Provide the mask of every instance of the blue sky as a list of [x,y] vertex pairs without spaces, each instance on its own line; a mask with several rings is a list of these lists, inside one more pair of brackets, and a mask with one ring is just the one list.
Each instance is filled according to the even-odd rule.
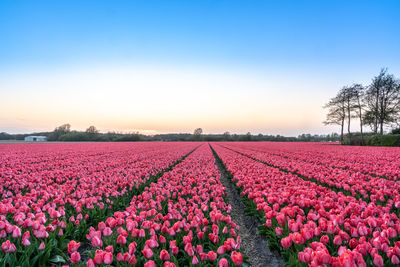
[[[0,130],[19,132],[30,130],[50,130],[67,119],[77,129],[96,121],[104,130],[115,128],[122,130],[138,129],[151,132],[182,131],[191,132],[195,124],[204,128],[205,132],[218,132],[222,131],[279,133],[293,135],[305,132],[329,132],[334,129],[322,126],[324,102],[343,85],[354,82],[368,83],[381,67],[388,67],[390,72],[400,77],[400,1],[22,1],[0,0],[0,91],[6,101],[16,107],[25,107],[34,90],[44,97],[29,105],[31,109],[41,108],[41,113],[34,115],[0,107]],[[191,118],[181,119],[179,113],[191,107],[185,105],[170,116],[173,121],[170,127],[158,127],[157,118],[172,109],[160,100],[154,102],[164,107],[138,117],[137,110],[127,108],[120,113],[105,109],[106,97],[93,106],[91,115],[79,120],[73,115],[67,117],[66,105],[44,107],[47,103],[63,97],[66,81],[75,80],[70,86],[75,99],[81,97],[90,101],[92,91],[85,83],[85,77],[93,77],[90,84],[103,83],[99,74],[114,73],[108,77],[108,84],[119,77],[125,84],[108,90],[127,93],[127,88],[133,88],[129,96],[134,97],[141,87],[128,77],[133,73],[138,73],[152,81],[163,76],[165,81],[153,85],[151,90],[155,96],[168,88],[174,88],[181,72],[189,70],[189,74],[181,75],[185,82],[178,85],[173,99],[168,99],[172,106],[196,100],[193,96],[204,90],[210,94],[202,99],[204,108],[192,109],[193,125],[188,122]],[[264,108],[260,96],[265,99],[265,106],[272,102],[282,101],[291,95],[296,96],[296,100],[307,105],[291,105],[292,109],[281,110]],[[126,122],[110,125],[101,121],[97,114],[111,114],[109,118],[125,116]],[[239,108],[244,109],[241,120],[224,125],[230,110],[234,113]],[[289,121],[292,112],[303,114],[298,124]],[[237,96],[231,103],[223,97],[233,90]],[[254,114],[268,113],[269,119],[254,120]],[[60,114],[58,118],[46,119],[44,113]],[[208,107],[213,112],[202,117],[200,112]],[[227,101],[224,111],[218,109],[218,103]],[[247,100],[246,105],[240,106],[241,96]],[[217,99],[207,103],[215,91]],[[253,100],[258,110],[250,111]],[[221,85],[208,92],[215,82]],[[78,113],[84,111],[84,106],[77,106]],[[151,98],[143,98],[148,104],[152,105]],[[122,99],[116,98],[112,108]],[[176,75],[176,79],[168,79],[169,75]],[[280,123],[270,113],[281,118]],[[306,110],[311,106],[315,107],[312,112]],[[213,116],[213,124],[206,116]],[[102,88],[103,95],[107,93],[107,88]],[[232,82],[241,85],[229,87]],[[22,85],[21,81],[34,85]]]

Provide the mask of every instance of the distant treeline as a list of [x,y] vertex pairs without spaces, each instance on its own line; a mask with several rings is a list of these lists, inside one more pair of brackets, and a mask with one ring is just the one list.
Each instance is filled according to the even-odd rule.
[[232,134],[228,132],[221,134],[203,134],[201,128],[196,129],[193,134],[187,133],[174,133],[168,134],[146,135],[138,133],[122,133],[114,132],[100,133],[94,126],[90,126],[86,131],[79,131],[71,130],[71,126],[69,124],[65,124],[58,127],[53,132],[39,132],[28,134],[9,134],[4,132],[0,133],[0,140],[24,140],[25,137],[33,135],[38,136],[46,136],[49,141],[85,141],[108,142],[123,142],[146,141],[270,141],[293,142],[335,142],[339,141],[339,135],[335,133],[324,135],[319,135],[303,134],[296,137],[287,137],[279,135],[266,135],[262,134],[252,135],[251,133],[243,134]]
[[348,134],[344,134],[344,139],[342,143],[346,145],[354,145],[361,146],[359,145],[374,146],[381,146],[396,147],[400,147],[400,129],[396,129],[391,132],[392,133],[382,135],[373,133],[373,132],[364,133],[362,138],[360,132],[356,132],[351,134],[351,141],[349,138]]

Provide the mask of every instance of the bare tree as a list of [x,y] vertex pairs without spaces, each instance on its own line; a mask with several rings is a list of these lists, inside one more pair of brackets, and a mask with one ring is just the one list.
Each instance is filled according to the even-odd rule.
[[55,141],[59,140],[60,137],[65,134],[69,133],[71,130],[71,125],[69,124],[64,124],[60,126],[55,128],[54,130],[49,136],[48,140],[51,141]]
[[373,81],[366,91],[365,102],[367,109],[364,116],[364,121],[371,126],[373,132],[383,134],[384,126],[396,122],[397,119],[400,112],[400,89],[399,82],[394,76],[387,73],[387,69],[382,69],[378,76],[374,77]]
[[99,132],[96,128],[95,126],[90,126],[90,127],[86,129],[86,133],[93,134],[95,134]]
[[194,135],[201,135],[203,132],[202,128],[198,128],[194,130]]
[[193,136],[194,140],[201,140],[201,136],[203,132],[202,128],[198,128],[194,130]]
[[345,102],[345,98],[342,89],[339,93],[326,104],[325,103],[324,108],[327,108],[328,110],[327,116],[325,121],[324,122],[325,125],[339,125],[341,126],[341,130],[340,141],[343,142],[343,136],[344,124],[346,116]]
[[354,98],[354,102],[355,100],[354,106],[358,119],[359,119],[360,127],[361,140],[362,144],[364,144],[363,129],[363,105],[364,107],[363,100],[365,88],[360,84],[353,84],[351,87],[353,92]]
[[71,125],[69,124],[64,124],[60,126],[55,128],[54,132],[55,130],[55,132],[66,133],[70,132]]
[[353,87],[351,87],[346,86],[341,89],[341,93],[344,99],[344,104],[346,112],[345,117],[347,117],[347,127],[349,140],[350,144],[352,139],[351,132],[351,120],[353,116],[352,117],[353,105],[354,94],[352,88]]
[[395,79],[394,75],[387,75],[387,79],[385,81],[385,85],[382,91],[382,95],[380,99],[380,115],[379,119],[380,129],[380,134],[383,134],[383,129],[384,125],[389,124],[396,122],[397,118],[399,114],[400,102],[400,85],[399,81]]

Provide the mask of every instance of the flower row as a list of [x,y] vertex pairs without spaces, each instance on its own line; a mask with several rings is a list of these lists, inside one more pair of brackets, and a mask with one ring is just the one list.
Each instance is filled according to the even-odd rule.
[[[97,227],[91,228],[87,236],[92,248],[91,256],[87,263],[88,267],[100,264],[151,266],[219,265],[219,266],[240,265],[244,262],[240,250],[241,239],[236,232],[239,226],[234,223],[229,215],[231,207],[224,201],[225,189],[219,179],[219,172],[216,166],[209,146],[202,145],[174,168],[160,177],[157,182],[146,187],[142,194],[133,197],[130,205],[124,210],[116,212],[110,217],[99,223]],[[80,256],[77,251],[78,246],[75,241],[71,241],[71,262],[80,262]]]
[[161,173],[195,148],[199,144],[191,143],[135,143],[113,144],[103,143],[89,144],[28,144],[18,146],[14,145],[14,150],[9,149],[8,145],[3,145],[5,149],[0,152],[0,209],[0,242],[2,249],[0,256],[0,262],[5,261],[12,265],[17,264],[22,264],[27,260],[30,266],[34,261],[40,265],[62,262],[66,257],[65,253],[69,239],[75,238],[82,239],[87,233],[90,226],[94,226],[106,216],[111,215],[113,211],[127,207],[134,194],[138,194],[150,179]]
[[270,238],[270,244],[281,251],[282,255],[289,261],[299,261],[313,266],[331,264],[335,266],[350,266],[354,264],[358,266],[392,264],[398,264],[400,256],[400,242],[398,242],[400,231],[400,221],[397,215],[391,212],[388,207],[382,207],[369,202],[339,193],[298,176],[264,164],[225,148],[219,144],[212,144],[213,147],[231,175],[234,183],[241,191],[241,195],[248,199],[247,203],[254,213],[263,218],[265,223],[261,230]]

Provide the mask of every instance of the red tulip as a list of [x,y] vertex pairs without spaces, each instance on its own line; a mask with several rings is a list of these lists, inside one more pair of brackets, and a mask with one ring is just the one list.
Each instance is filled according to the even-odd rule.
[[159,238],[160,245],[161,244],[165,244],[167,240],[166,239],[164,236],[160,235]]
[[234,264],[237,265],[242,265],[243,261],[243,257],[241,253],[240,252],[232,251],[231,256],[231,258]]
[[292,239],[290,237],[286,237],[282,239],[281,240],[281,244],[283,248],[289,248],[292,244]]
[[213,251],[209,251],[207,254],[208,257],[210,261],[212,261],[216,260],[217,256],[218,256],[217,253],[216,253]]
[[173,255],[177,255],[179,251],[179,247],[175,247],[171,248],[171,250]]
[[99,250],[97,250],[94,257],[94,263],[97,264],[102,264],[103,262],[103,256],[104,252]]
[[135,255],[132,255],[129,260],[128,264],[130,265],[134,265],[138,262],[137,261],[135,257]]
[[72,254],[72,253],[77,251],[80,245],[81,244],[73,240],[71,240],[68,244],[68,253],[71,254]]
[[117,244],[124,245],[126,244],[126,237],[122,235],[119,235],[117,239]]
[[107,247],[106,245],[105,251],[108,252],[113,253],[114,251],[114,249],[113,245],[108,245]]

